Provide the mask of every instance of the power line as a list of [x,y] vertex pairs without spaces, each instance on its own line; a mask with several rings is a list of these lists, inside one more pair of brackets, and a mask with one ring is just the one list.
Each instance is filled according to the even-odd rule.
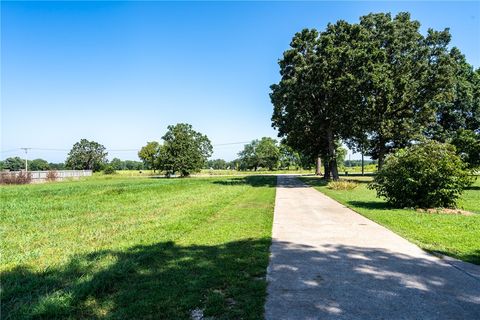
[[46,151],[69,151],[68,149],[64,149],[50,148],[29,148],[33,150]]
[[16,148],[14,149],[4,150],[0,151],[0,153],[7,153],[15,151],[17,151],[21,150],[20,148]]
[[[53,148],[42,148],[33,147],[27,149],[29,150],[46,151],[50,151],[67,152],[71,150],[69,149]],[[214,147],[223,146],[236,145],[249,143],[251,141],[241,141],[239,142],[232,142],[215,144],[211,145]],[[133,148],[131,149],[106,149],[106,151],[111,152],[130,152],[139,151],[139,148]],[[15,149],[1,150],[0,153],[6,153],[16,151],[24,150],[26,148],[13,148]]]
[[252,141],[243,141],[241,142],[234,142],[228,143],[216,144],[211,145],[213,146],[219,146],[234,145],[249,143]]

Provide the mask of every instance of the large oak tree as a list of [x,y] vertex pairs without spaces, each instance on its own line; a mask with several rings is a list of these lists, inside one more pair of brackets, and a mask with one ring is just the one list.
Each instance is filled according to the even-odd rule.
[[330,172],[334,179],[338,179],[337,158],[336,151],[340,140],[350,124],[348,120],[351,111],[350,107],[353,101],[349,97],[348,92],[355,82],[355,77],[348,71],[353,69],[351,65],[356,54],[353,49],[354,38],[359,36],[359,26],[340,21],[333,25],[328,25],[326,31],[321,33],[313,29],[306,29],[295,35],[290,45],[290,49],[284,52],[283,57],[279,62],[281,78],[280,82],[271,86],[272,91],[270,95],[274,108],[272,119],[272,126],[276,128],[286,144],[312,159],[319,157],[324,159],[325,177],[330,178]]
[[393,18],[390,14],[380,13],[361,17],[359,24],[352,24],[342,21],[328,25],[324,32],[305,29],[293,37],[290,47],[279,61],[281,80],[272,86],[270,95],[274,108],[272,123],[287,145],[312,158],[319,156],[324,159],[325,177],[338,178],[336,151],[340,141],[344,141],[352,148],[377,159],[380,169],[387,154],[397,149],[408,145],[422,137],[428,127],[435,122],[436,111],[441,102],[450,99],[448,88],[452,82],[451,73],[453,61],[447,47],[450,40],[448,29],[437,31],[429,29],[426,36],[420,33],[420,22],[411,19],[409,13],[400,13]]
[[103,166],[107,163],[107,155],[106,148],[102,145],[94,141],[90,141],[86,139],[81,139],[79,142],[75,143],[68,155],[65,164],[67,168],[74,169],[85,169],[90,170],[97,171],[101,170]]
[[366,15],[360,18],[360,26],[365,36],[361,41],[368,58],[355,68],[362,70],[358,85],[352,93],[358,96],[361,103],[356,105],[355,127],[360,131],[349,136],[357,147],[363,150],[374,159],[378,159],[379,169],[382,165],[387,153],[409,145],[412,141],[420,138],[427,126],[435,120],[435,111],[439,101],[446,100],[445,89],[449,83],[449,60],[447,46],[451,38],[448,29],[437,31],[429,29],[426,36],[420,34],[420,22],[411,19],[409,13],[400,13],[393,18],[388,13]]
[[162,138],[164,142],[159,148],[158,161],[158,168],[166,172],[167,177],[178,173],[183,177],[188,176],[192,173],[200,171],[205,166],[207,159],[211,156],[213,148],[210,141],[207,136],[194,130],[190,124],[180,123],[174,126],[170,125],[167,132]]

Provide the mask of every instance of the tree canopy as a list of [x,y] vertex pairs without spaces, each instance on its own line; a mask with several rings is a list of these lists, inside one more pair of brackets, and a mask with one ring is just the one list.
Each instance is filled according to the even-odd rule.
[[21,170],[25,168],[25,160],[24,160],[19,157],[9,157],[4,160],[2,165],[4,170],[17,171]]
[[266,168],[272,170],[278,166],[280,158],[280,151],[276,140],[268,137],[264,137],[259,140],[254,140],[250,143],[244,146],[244,149],[239,153],[240,167],[242,169],[253,169],[256,171],[259,167]]
[[46,160],[38,158],[30,161],[28,161],[28,169],[32,171],[38,171],[51,170],[50,165]]
[[151,142],[147,142],[147,144],[141,148],[141,149],[138,153],[139,158],[144,162],[146,168],[149,169],[153,169],[155,173],[157,159],[159,154],[160,146],[159,142],[153,141]]
[[159,148],[159,152],[157,162],[157,167],[165,172],[168,177],[178,172],[183,177],[190,175],[191,173],[200,171],[205,164],[207,160],[211,155],[213,149],[210,141],[207,136],[194,130],[190,124],[182,123],[168,126],[168,131],[162,138],[164,142]]
[[349,23],[341,21],[328,25],[322,33],[314,29],[305,29],[295,35],[279,62],[281,81],[271,86],[271,100],[273,105],[272,126],[277,129],[284,142],[295,150],[312,159],[320,156],[324,160],[325,178],[338,178],[337,164],[340,141],[346,142],[349,147],[372,157],[381,169],[386,155],[428,135],[432,137],[447,137],[454,142],[453,131],[461,128],[479,134],[479,88],[478,73],[464,59],[457,48],[447,49],[451,37],[448,29],[437,31],[429,29],[425,36],[420,31],[420,22],[410,19],[410,14],[403,12],[393,17],[388,13],[371,14],[361,17],[359,23]]
[[[345,123],[344,113],[339,112],[347,102],[343,88],[350,77],[339,68],[348,64],[349,41],[348,36],[351,25],[345,22],[340,22],[335,25],[329,25],[325,33],[320,33],[316,30],[305,30],[295,35],[290,45],[290,49],[284,52],[283,57],[279,62],[281,78],[280,82],[271,86],[272,91],[270,95],[274,108],[272,119],[272,125],[279,130],[279,136],[284,138],[286,144],[312,158],[321,157],[326,160],[324,165],[330,169],[324,171],[328,176],[330,172],[338,179],[335,150],[337,142],[341,137]],[[335,37],[335,34],[340,34],[345,37]]]
[[86,139],[81,139],[79,142],[75,143],[69,153],[65,163],[66,167],[72,169],[100,171],[107,162],[107,155],[106,148],[102,145],[94,141],[90,141]]
[[279,149],[280,156],[279,160],[279,164],[280,168],[287,169],[287,170],[291,167],[295,167],[297,168],[301,166],[301,157],[299,153],[289,146],[285,144],[280,144]]
[[230,164],[226,161],[222,159],[212,159],[207,161],[205,168],[210,169],[222,170],[226,169],[232,164]]

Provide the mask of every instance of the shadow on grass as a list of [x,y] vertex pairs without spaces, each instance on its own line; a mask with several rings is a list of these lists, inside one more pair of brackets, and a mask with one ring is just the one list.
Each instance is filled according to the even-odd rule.
[[470,187],[466,187],[465,190],[476,190],[476,191],[480,190],[480,186],[468,186]]
[[364,180],[350,179],[347,177],[342,177],[342,180],[344,180],[355,183],[364,184],[368,184],[372,182],[371,180]]
[[[328,185],[328,182],[334,181],[332,180],[328,181],[320,177],[300,177],[300,180],[309,185],[314,187],[317,186],[324,186]],[[339,178],[343,181],[347,181],[355,183],[363,184],[367,184],[371,182],[371,180],[363,180],[355,179],[355,177],[351,176],[342,176]],[[349,179],[349,177],[351,177],[354,179]]]
[[[211,246],[201,245],[181,246],[168,242],[133,247],[121,251],[107,250],[74,257],[64,267],[52,267],[43,272],[35,272],[26,267],[20,267],[2,274],[2,319],[191,319],[192,310],[201,309],[206,317],[218,319],[263,319],[266,290],[265,274],[269,258],[270,239],[252,239]],[[293,243],[274,241],[271,248],[273,253],[269,292],[275,298],[273,310],[285,320],[296,313],[297,293],[305,293],[302,288],[319,291],[307,303],[301,304],[302,312],[313,312],[314,318],[335,318],[346,316],[354,318],[381,319],[386,313],[391,318],[421,319],[432,315],[440,315],[444,318],[472,319],[480,313],[480,283],[450,266],[440,262],[392,252],[385,249],[338,245],[325,245],[323,250]],[[267,313],[273,308],[267,302]]]
[[20,319],[31,318],[56,319],[61,318],[102,319],[106,318],[123,319],[189,319],[191,311],[197,308],[203,309],[206,315],[223,317],[229,319],[256,319],[262,314],[266,288],[265,275],[268,262],[268,250],[271,242],[269,238],[231,242],[223,245],[211,246],[179,246],[172,242],[167,242],[144,246],[136,246],[122,251],[106,250],[75,257],[62,268],[50,268],[43,272],[34,272],[26,267],[19,267],[1,275],[3,291],[2,298],[2,319]]
[[423,248],[423,250],[432,254],[432,255],[441,256],[452,257],[459,260],[462,260],[469,263],[479,265],[478,270],[476,273],[480,275],[480,250],[475,250],[471,251],[467,254],[463,254],[459,255],[454,252],[436,249],[434,250],[426,248]]
[[354,207],[358,207],[371,210],[377,210],[396,209],[393,207],[386,202],[370,201],[357,201],[353,200],[351,201],[347,201],[347,205]]
[[233,185],[249,185],[253,187],[276,187],[276,176],[251,175],[244,177],[234,177],[218,180],[212,181],[213,184],[228,185],[226,186]]
[[322,178],[318,177],[299,177],[299,180],[313,187],[320,186],[326,186],[328,183],[328,181]]

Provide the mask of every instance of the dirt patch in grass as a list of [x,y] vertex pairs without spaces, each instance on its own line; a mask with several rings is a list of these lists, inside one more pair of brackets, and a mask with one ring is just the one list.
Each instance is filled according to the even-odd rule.
[[438,214],[457,215],[461,215],[468,216],[475,215],[472,212],[460,209],[444,208],[430,208],[426,209],[416,209],[417,212],[432,214]]

